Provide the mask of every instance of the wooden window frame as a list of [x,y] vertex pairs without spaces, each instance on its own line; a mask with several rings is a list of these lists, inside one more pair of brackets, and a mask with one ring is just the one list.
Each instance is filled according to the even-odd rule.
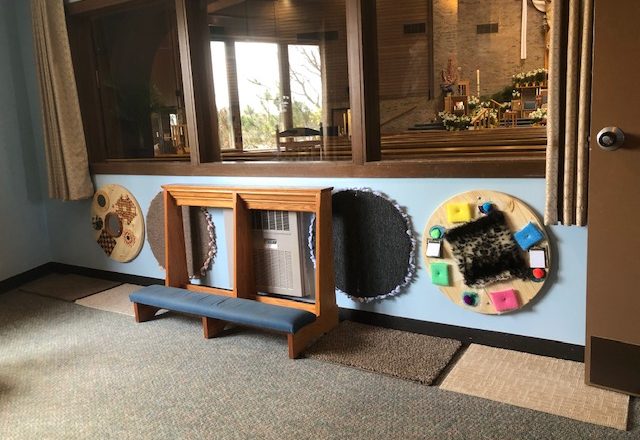
[[[232,123],[232,128],[234,140],[234,144],[232,148],[226,149],[221,149],[221,153],[242,153],[256,150],[245,150],[242,139],[241,112],[239,104],[238,79],[236,61],[235,42],[264,42],[278,45],[278,64],[280,87],[280,93],[282,97],[286,96],[290,98],[286,113],[280,115],[284,123],[282,130],[288,130],[294,128],[293,119],[293,97],[291,92],[290,67],[290,62],[288,50],[292,43],[270,38],[240,38],[220,36],[209,36],[209,42],[219,42],[225,44],[227,79],[228,83],[227,85],[230,102],[230,115],[233,121],[239,121],[237,126]],[[300,43],[297,45],[304,45],[313,46],[311,43]],[[265,153],[272,153],[276,150],[265,150]]]
[[[89,152],[91,173],[97,174],[240,176],[329,177],[383,178],[456,177],[488,178],[493,177],[516,178],[544,177],[546,142],[542,136],[516,135],[502,147],[498,144],[493,150],[474,154],[472,149],[483,145],[459,135],[439,142],[438,154],[428,158],[382,160],[380,131],[375,0],[346,0],[347,55],[352,116],[352,162],[294,162],[276,161],[254,162],[223,162],[218,137],[218,126],[212,75],[210,43],[205,0],[174,0],[176,5],[177,24],[185,107],[191,154],[190,161],[167,161],[155,159],[107,159],[104,139],[99,132],[93,135]],[[124,6],[136,0],[84,0],[66,5],[71,40],[87,37],[82,25],[83,18],[90,14]],[[88,110],[84,130],[96,130],[88,122],[96,112]],[[76,67],[90,63],[78,61],[86,52],[75,53]],[[79,90],[89,92],[85,86],[78,84]],[[91,109],[91,101],[81,108]],[[443,136],[453,135],[447,131]]]

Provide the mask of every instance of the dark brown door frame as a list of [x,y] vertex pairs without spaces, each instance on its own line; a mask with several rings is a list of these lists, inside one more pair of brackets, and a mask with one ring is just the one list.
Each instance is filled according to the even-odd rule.
[[[640,39],[636,24],[640,19],[640,4],[634,0],[620,0],[614,5],[605,0],[595,0],[594,43],[589,185],[589,229],[588,240],[585,377],[588,384],[640,396],[640,294],[637,287],[640,264],[640,237],[637,232],[640,213],[640,109],[632,104],[640,99],[640,91],[636,88],[619,88],[619,79],[624,73],[640,70],[640,60],[634,55],[640,45]],[[598,132],[606,126],[619,126],[625,133],[626,140],[620,149],[607,152],[598,146]]]

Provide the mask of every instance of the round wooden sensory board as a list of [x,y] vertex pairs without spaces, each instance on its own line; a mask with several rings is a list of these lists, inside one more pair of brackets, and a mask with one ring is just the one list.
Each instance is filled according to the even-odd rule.
[[[444,286],[436,285],[452,302],[466,309],[485,314],[502,314],[516,311],[521,309],[533,299],[541,290],[548,279],[552,258],[548,237],[543,224],[533,210],[520,200],[510,195],[499,192],[487,190],[474,190],[459,194],[443,202],[434,212],[428,221],[423,233],[422,250],[426,268],[430,276],[430,263],[449,263],[450,286]],[[479,211],[479,206],[486,202],[492,203],[493,207],[503,212],[508,226],[513,233],[519,231],[530,222],[536,225],[544,235],[544,239],[534,246],[534,248],[544,248],[546,252],[547,263],[545,279],[541,281],[523,280],[515,278],[490,284],[482,288],[470,288],[465,285],[463,276],[451,251],[451,247],[446,239],[442,240],[442,258],[432,258],[426,256],[427,241],[431,239],[429,232],[433,226],[441,226],[447,229],[452,229],[465,223],[449,223],[447,219],[446,207],[447,203],[465,203],[469,203],[473,221],[484,215]],[[506,312],[500,312],[496,311],[489,297],[488,292],[507,290],[512,289],[517,291],[520,307]],[[466,292],[478,293],[479,298],[477,306],[470,306],[464,303],[462,295]],[[523,257],[528,263],[528,254]]]
[[94,195],[91,207],[91,222],[97,244],[102,248],[106,255],[116,261],[123,262],[129,262],[137,256],[143,247],[145,230],[144,221],[144,216],[136,199],[127,189],[119,185],[111,184],[99,188]]

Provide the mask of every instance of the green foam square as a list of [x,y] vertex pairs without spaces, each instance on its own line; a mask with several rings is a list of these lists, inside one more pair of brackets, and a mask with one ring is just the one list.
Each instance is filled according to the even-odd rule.
[[445,263],[430,263],[431,282],[436,285],[446,286],[450,286],[449,269],[449,264]]

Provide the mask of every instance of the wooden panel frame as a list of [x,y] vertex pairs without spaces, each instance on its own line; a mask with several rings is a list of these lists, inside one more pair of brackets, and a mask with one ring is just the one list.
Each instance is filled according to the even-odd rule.
[[185,176],[257,176],[318,177],[391,178],[389,177],[407,178],[471,177],[478,178],[539,178],[545,176],[545,152],[540,153],[522,154],[515,157],[493,157],[437,158],[426,161],[422,160],[410,161],[383,161],[356,165],[349,163],[323,162],[298,163],[284,162],[225,163],[212,163],[195,166],[188,163],[170,162],[159,163],[146,161],[134,162],[128,161],[96,163],[91,165],[91,174],[119,174]]
[[191,157],[191,162],[196,165],[205,162],[214,162],[220,160],[220,150],[217,115],[214,92],[212,66],[207,16],[207,0],[175,0],[177,19],[178,38],[180,51],[180,61],[182,69],[183,92]]
[[[163,186],[165,205],[165,227],[166,247],[165,251],[166,285],[203,293],[210,293],[235,297],[253,299],[260,302],[306,310],[336,322],[338,310],[335,297],[335,285],[333,271],[332,217],[331,188],[251,188],[172,184]],[[288,211],[301,211],[315,214],[317,220],[316,239],[316,257],[317,261],[315,282],[316,296],[315,304],[281,298],[257,295],[253,266],[253,248],[250,226],[250,213],[251,209],[262,209]],[[217,208],[232,208],[234,213],[234,287],[230,290],[190,284],[186,265],[184,236],[171,231],[179,231],[182,220],[182,206],[201,206]]]
[[[205,0],[176,0],[182,69],[192,162],[155,160],[105,160],[103,153],[91,154],[91,173],[98,174],[199,175],[225,175],[343,177],[408,177],[544,177],[545,144],[536,137],[524,136],[521,140],[513,139],[513,151],[506,153],[484,151],[479,145],[477,154],[468,150],[456,156],[456,149],[465,148],[466,140],[457,138],[447,143],[447,151],[424,157],[422,152],[412,151],[416,145],[398,146],[393,155],[386,155],[382,161],[379,120],[375,2],[367,0],[346,0],[348,51],[348,66],[350,74],[350,96],[352,111],[352,162],[303,162],[292,163],[266,162],[251,163],[220,162],[221,158],[213,90],[209,45],[210,38],[202,12],[206,7]],[[89,16],[94,12],[120,7],[139,0],[85,0],[66,5],[67,13],[73,21]],[[431,147],[426,143],[417,150],[425,151]]]
[[[208,294],[219,294],[231,297],[249,299],[268,304],[308,311],[316,315],[316,320],[293,334],[287,334],[289,358],[295,359],[309,343],[338,325],[339,313],[336,302],[333,266],[332,221],[332,209],[331,188],[250,188],[180,185],[163,185],[165,203],[166,271],[165,285]],[[316,214],[316,248],[315,303],[306,303],[290,299],[259,295],[256,287],[253,264],[253,239],[251,229],[251,209],[290,210],[299,209]],[[234,220],[234,284],[232,290],[190,284],[186,264],[184,233],[175,233],[182,231],[182,206],[195,205],[211,207],[233,208]],[[214,337],[224,329],[224,322],[202,317],[204,338]],[[151,317],[154,312],[136,309],[136,313],[144,319]]]
[[378,70],[376,20],[376,2],[372,0],[346,0],[347,40],[350,97],[352,113],[352,156],[354,165],[381,160],[379,103],[378,98]]

